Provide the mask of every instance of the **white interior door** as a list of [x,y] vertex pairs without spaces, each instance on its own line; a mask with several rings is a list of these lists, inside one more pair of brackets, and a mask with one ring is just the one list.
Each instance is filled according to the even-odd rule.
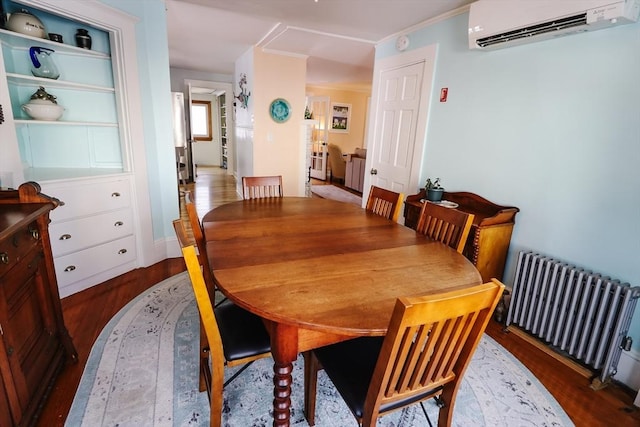
[[373,118],[370,125],[371,145],[367,158],[369,174],[365,174],[365,183],[364,194],[368,194],[370,186],[374,185],[405,194],[414,194],[419,186],[419,177],[424,148],[429,101],[432,89],[431,85],[436,49],[434,45],[379,61],[375,66],[371,114]]
[[310,173],[311,177],[317,179],[326,180],[327,172],[327,151],[329,123],[329,109],[330,101],[329,97],[319,96],[311,96],[307,98],[307,106],[312,114],[313,120],[317,121],[313,129],[312,138],[312,149],[310,154],[311,158],[310,167],[311,165]]

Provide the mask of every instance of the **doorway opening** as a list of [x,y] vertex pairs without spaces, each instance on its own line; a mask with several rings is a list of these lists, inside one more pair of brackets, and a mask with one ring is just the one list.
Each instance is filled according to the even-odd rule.
[[[235,174],[233,127],[233,95],[231,83],[185,79],[184,91],[185,95],[185,114],[186,128],[184,144],[186,148],[189,173],[189,179],[192,183],[197,175],[199,166],[211,168],[216,167],[225,169],[228,174]],[[210,107],[202,109],[202,106]],[[200,128],[204,125],[204,131]]]

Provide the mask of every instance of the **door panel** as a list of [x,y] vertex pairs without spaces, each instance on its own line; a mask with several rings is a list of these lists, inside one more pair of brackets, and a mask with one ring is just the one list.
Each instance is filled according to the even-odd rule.
[[307,106],[312,114],[312,118],[316,121],[313,132],[312,139],[312,148],[310,165],[311,167],[310,174],[313,179],[326,180],[327,174],[327,152],[329,121],[329,97],[321,96],[311,96],[307,98]]
[[366,174],[363,192],[368,194],[371,184],[405,194],[412,194],[418,191],[425,140],[429,106],[432,90],[431,83],[433,75],[437,46],[432,45],[379,60],[375,64],[370,125],[368,129],[370,140],[368,146],[370,154],[367,166],[369,173]]
[[381,76],[382,85],[385,89],[382,94],[382,101],[379,105],[379,113],[383,119],[378,121],[378,128],[374,134],[382,136],[380,142],[375,145],[374,155],[371,167],[378,171],[372,180],[372,184],[398,192],[407,193],[414,148],[417,123],[416,119],[420,96],[421,80],[424,69],[424,62],[383,72]]

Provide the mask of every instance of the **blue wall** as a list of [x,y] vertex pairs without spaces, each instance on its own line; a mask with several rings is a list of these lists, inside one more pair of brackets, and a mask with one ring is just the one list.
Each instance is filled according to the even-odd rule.
[[[531,249],[635,285],[640,285],[640,25],[632,24],[489,52],[468,50],[467,29],[468,14],[465,13],[410,33],[410,48],[439,44],[421,182],[428,177],[440,177],[448,191],[472,191],[497,203],[519,207],[505,278],[507,285],[512,284],[516,251]],[[631,332],[636,350],[640,349],[640,312],[638,308],[634,317]],[[378,47],[377,59],[395,54],[394,43],[392,39]],[[440,103],[438,97],[441,87],[448,87],[448,102]]]
[[172,119],[166,13],[164,1],[160,0],[131,1],[126,0],[101,0],[102,2],[139,18],[136,28],[138,65],[139,69],[145,140],[133,142],[145,145],[147,157],[147,170],[153,222],[154,240],[162,240],[175,237],[171,221],[179,217],[179,204],[175,163],[175,154],[172,136],[173,132]]

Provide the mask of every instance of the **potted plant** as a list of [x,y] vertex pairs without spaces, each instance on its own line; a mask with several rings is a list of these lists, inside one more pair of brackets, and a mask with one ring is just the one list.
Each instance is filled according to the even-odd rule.
[[426,194],[426,200],[434,202],[438,202],[442,200],[444,189],[440,184],[440,178],[436,178],[433,182],[429,177],[426,182],[425,188]]

